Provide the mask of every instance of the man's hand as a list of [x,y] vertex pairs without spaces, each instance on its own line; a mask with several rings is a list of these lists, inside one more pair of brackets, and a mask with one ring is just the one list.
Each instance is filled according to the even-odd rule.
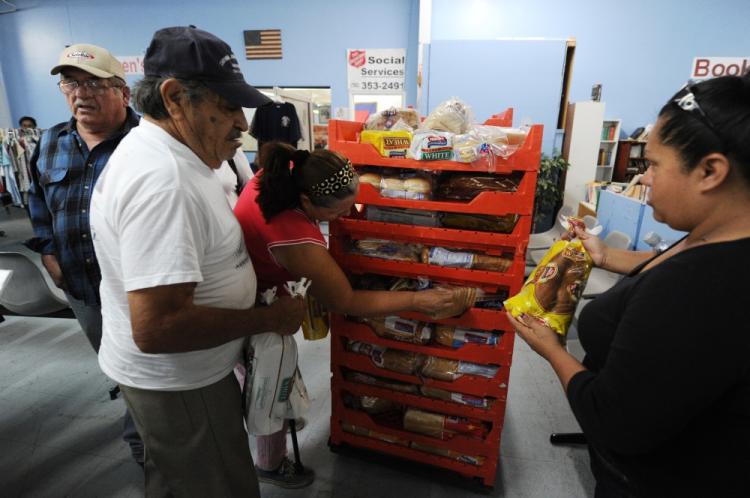
[[281,297],[269,306],[268,310],[272,312],[275,317],[275,325],[273,331],[281,335],[293,335],[300,327],[306,311],[306,301],[301,298],[294,298],[285,295]]
[[62,271],[57,260],[56,256],[51,254],[43,254],[42,257],[42,263],[45,268],[56,286],[63,290],[68,290],[64,280],[63,276]]

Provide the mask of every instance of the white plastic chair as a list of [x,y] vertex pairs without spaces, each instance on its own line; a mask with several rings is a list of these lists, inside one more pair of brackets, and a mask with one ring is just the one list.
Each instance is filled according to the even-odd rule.
[[25,254],[18,252],[0,252],[0,270],[6,270],[10,272],[0,293],[0,305],[4,307],[11,312],[19,315],[34,316],[43,315],[62,310],[69,306],[63,292],[55,287],[51,288],[43,270]]
[[552,244],[560,238],[560,234],[564,231],[564,229],[561,223],[561,217],[568,217],[573,215],[573,207],[564,204],[557,213],[553,227],[546,231],[541,233],[531,234],[529,240],[527,251],[539,249],[546,249],[552,246]]
[[[598,268],[592,268],[588,281],[582,295],[583,299],[591,299],[604,292],[613,286],[622,278],[621,274]],[[612,231],[603,240],[608,247],[619,249],[629,249],[631,244],[631,238],[627,234],[617,231]]]
[[586,215],[583,217],[583,221],[587,229],[592,229],[598,225],[598,218],[594,216],[590,215]]

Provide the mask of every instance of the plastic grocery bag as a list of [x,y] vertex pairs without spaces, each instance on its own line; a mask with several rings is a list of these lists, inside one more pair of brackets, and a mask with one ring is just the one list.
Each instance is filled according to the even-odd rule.
[[297,368],[294,375],[294,381],[292,385],[292,390],[289,399],[287,414],[286,419],[294,419],[299,417],[308,412],[310,407],[311,402],[299,368]]
[[293,336],[284,336],[274,333],[265,333],[252,336],[246,364],[247,372],[244,391],[245,401],[245,415],[248,433],[258,435],[267,435],[281,430],[289,409],[289,399],[294,387],[298,356],[297,345]]
[[586,283],[593,264],[591,257],[584,248],[580,240],[575,239],[571,241],[563,240],[556,241],[529,277],[519,293],[504,302],[505,308],[515,317],[526,314],[540,319],[562,336],[566,335],[575,310]]

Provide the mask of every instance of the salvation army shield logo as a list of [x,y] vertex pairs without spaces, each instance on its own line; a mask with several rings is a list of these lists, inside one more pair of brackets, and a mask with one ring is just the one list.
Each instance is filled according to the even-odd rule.
[[365,63],[366,59],[365,54],[365,50],[351,50],[349,54],[349,65],[358,68],[362,67]]

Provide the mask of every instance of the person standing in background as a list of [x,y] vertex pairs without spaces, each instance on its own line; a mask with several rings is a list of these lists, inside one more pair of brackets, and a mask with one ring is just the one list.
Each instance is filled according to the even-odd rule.
[[19,119],[19,126],[20,128],[29,129],[37,128],[37,124],[36,120],[32,117],[28,116],[24,116]]
[[[45,131],[31,159],[31,186],[29,192],[29,211],[35,237],[26,242],[26,246],[42,254],[42,262],[56,286],[63,290],[74,314],[93,349],[99,351],[102,332],[102,322],[99,292],[100,272],[92,241],[89,220],[90,201],[97,179],[114,150],[126,134],[139,123],[139,118],[129,106],[130,93],[121,63],[104,48],[88,44],[75,44],[64,49],[50,74],[60,76],[58,86],[72,113],[70,120],[60,123]],[[126,411],[124,438],[129,445],[134,459],[143,466],[143,445],[130,417]]]

